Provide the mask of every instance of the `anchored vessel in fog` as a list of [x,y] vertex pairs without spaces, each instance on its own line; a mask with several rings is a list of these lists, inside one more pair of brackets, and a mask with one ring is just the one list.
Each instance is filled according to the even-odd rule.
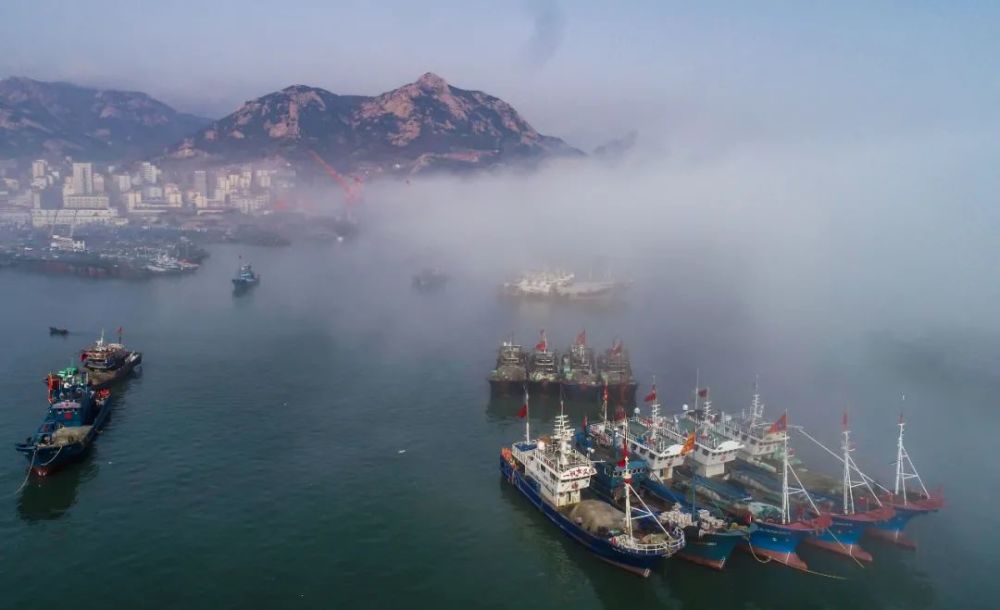
[[[527,420],[525,439],[501,450],[500,469],[502,477],[519,491],[555,525],[602,560],[645,577],[665,559],[684,547],[683,533],[666,528],[653,518],[653,528],[643,528],[653,515],[648,509],[633,511],[631,503],[633,498],[643,506],[642,500],[636,495],[629,477],[625,478],[624,513],[599,499],[586,499],[583,495],[596,471],[589,458],[573,447],[574,433],[568,422],[568,417],[562,413],[556,417],[553,435],[532,440]],[[526,394],[521,416],[527,417],[528,398]],[[628,457],[626,453],[624,469],[628,473]]]

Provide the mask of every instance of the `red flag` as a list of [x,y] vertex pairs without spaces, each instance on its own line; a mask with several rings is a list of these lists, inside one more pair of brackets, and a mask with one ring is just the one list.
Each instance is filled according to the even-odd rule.
[[602,397],[604,402],[608,402],[608,386],[606,382],[605,383],[603,389],[603,395]]
[[536,344],[535,349],[538,351],[547,351],[547,341],[544,329],[540,330],[541,340]]
[[626,459],[628,451],[627,438],[623,438],[623,451],[621,460],[617,463],[619,467],[626,467]]
[[518,418],[524,418],[527,416],[528,412],[528,404],[524,403],[518,412],[517,415]]
[[576,345],[581,346],[586,346],[586,332],[584,328],[577,336],[576,339]]
[[709,388],[702,388],[697,390],[698,397],[703,398],[707,398],[709,392]]
[[87,352],[84,351],[80,353],[80,360],[81,362],[85,362],[87,359]]
[[654,384],[650,393],[644,397],[645,402],[652,402],[656,401],[657,397],[656,386]]
[[784,412],[781,417],[770,426],[768,433],[773,433],[782,432],[787,430],[787,412]]

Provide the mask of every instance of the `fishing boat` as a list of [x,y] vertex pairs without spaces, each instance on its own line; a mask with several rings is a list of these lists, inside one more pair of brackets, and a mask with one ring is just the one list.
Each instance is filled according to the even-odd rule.
[[624,404],[634,404],[638,384],[633,376],[628,352],[620,340],[615,340],[610,349],[606,350],[598,359],[598,371],[601,383],[609,388],[611,396]]
[[[740,442],[742,446],[738,454],[739,459],[758,464],[768,458],[780,459],[779,452],[783,444],[783,437],[781,433],[771,431],[771,423],[764,419],[764,404],[761,400],[758,384],[756,380],[750,410],[741,412],[738,417],[723,417],[716,425],[717,432],[733,440]],[[699,397],[707,397],[708,389],[699,389],[696,398],[696,404]]]
[[584,330],[578,334],[574,343],[561,358],[561,387],[562,393],[566,398],[586,400],[597,398],[603,384],[597,373],[594,351],[591,347],[587,346],[586,331]]
[[[805,543],[841,555],[868,562],[873,560],[872,555],[861,546],[860,542],[866,531],[879,530],[895,519],[895,508],[881,499],[872,486],[870,478],[859,470],[851,454],[854,450],[850,438],[846,411],[842,421],[842,455],[838,456],[821,444],[819,445],[842,463],[842,476],[840,480],[819,473],[797,468],[796,473],[816,505],[824,512],[829,513],[832,520],[831,527],[806,538]],[[740,466],[732,471],[730,476],[759,491],[776,496],[780,493],[780,479],[769,469],[763,467],[773,460],[769,458],[757,463],[741,462]]]
[[[578,436],[577,446],[604,458],[594,463],[597,469],[592,487],[600,496],[620,504],[624,477],[628,474],[659,522],[665,526],[683,534],[685,545],[676,554],[680,559],[721,570],[737,544],[745,540],[750,529],[736,524],[719,513],[698,506],[693,497],[690,503],[684,497],[683,492],[672,487],[673,468],[683,463],[684,457],[694,447],[675,443],[663,437],[649,436],[636,436],[630,429],[629,422],[622,419],[615,423],[606,420],[587,426]],[[614,451],[619,447],[630,454],[626,470],[620,456]],[[655,409],[653,417],[658,417]]]
[[34,435],[15,445],[15,449],[26,457],[30,471],[39,476],[46,476],[65,466],[82,458],[110,416],[110,389],[95,389],[90,385],[87,372],[74,367],[69,367],[46,377],[49,406],[45,419]]
[[120,326],[117,331],[119,341],[110,343],[105,342],[103,330],[100,337],[95,343],[81,351],[80,358],[81,367],[87,370],[89,381],[94,388],[105,387],[118,380],[141,368],[142,356],[141,352],[131,350],[126,347],[123,340],[123,330]]
[[[902,413],[899,418],[898,429],[895,480],[894,487],[891,492],[883,486],[879,485],[885,492],[881,500],[895,511],[894,517],[874,525],[866,531],[874,537],[885,540],[906,548],[915,549],[917,545],[914,541],[905,536],[904,531],[910,520],[917,516],[936,512],[944,508],[944,499],[940,492],[932,494],[927,488],[915,467],[904,445],[904,436],[905,422]],[[915,481],[919,487],[913,490],[908,486],[910,481]]]
[[54,335],[65,336],[69,334],[69,330],[64,328],[52,327],[50,325],[49,329],[50,335]]
[[240,264],[237,274],[232,280],[235,290],[246,290],[260,283],[260,278],[259,274],[255,273],[250,264]]
[[[798,547],[809,536],[821,533],[832,525],[832,519],[816,506],[789,463],[787,447],[787,413],[771,426],[769,433],[783,433],[780,506],[767,502],[771,498],[731,473],[715,478],[704,477],[684,469],[674,471],[678,487],[694,494],[704,502],[714,505],[736,520],[756,524],[755,528],[740,547],[762,562],[775,561],[783,565],[804,571],[809,567],[797,554]],[[803,498],[808,510],[794,501]]]
[[[628,476],[623,480],[625,509],[622,513],[606,502],[596,499],[585,499],[582,494],[589,487],[596,470],[588,457],[573,447],[574,433],[564,412],[556,416],[553,434],[548,438],[531,439],[527,416],[528,394],[520,415],[525,418],[525,439],[501,450],[500,469],[502,477],[519,491],[554,524],[600,559],[646,578],[665,559],[683,548],[684,540],[661,526],[654,531],[645,532],[636,521],[647,519],[648,515],[633,517],[631,502],[633,498],[641,503]],[[628,472],[627,453],[623,469]]]
[[535,346],[533,351],[528,355],[527,364],[528,387],[530,392],[537,395],[548,395],[556,392],[560,386],[560,377],[557,362],[558,356],[555,352],[550,350],[544,328],[540,332],[540,340]]
[[526,387],[527,379],[526,358],[521,346],[510,340],[502,342],[498,351],[495,367],[488,377],[492,396],[509,396],[521,391]]

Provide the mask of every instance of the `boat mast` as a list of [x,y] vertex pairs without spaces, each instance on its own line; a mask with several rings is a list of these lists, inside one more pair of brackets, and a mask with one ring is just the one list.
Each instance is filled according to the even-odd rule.
[[760,401],[759,384],[759,376],[755,376],[754,391],[753,395],[750,425],[750,429],[751,431],[763,415],[763,406]]
[[630,498],[631,492],[631,476],[629,473],[629,453],[627,443],[627,439],[623,435],[624,469],[623,480],[625,488],[625,527],[627,536],[631,539],[633,536],[631,510],[631,502]]
[[898,423],[899,431],[897,442],[896,474],[895,487],[895,495],[900,496],[901,494],[904,506],[908,503],[907,494],[906,481],[910,479],[916,479],[923,491],[924,497],[929,498],[930,494],[924,484],[905,448],[903,441],[905,422],[901,412]]
[[853,492],[853,484],[851,476],[851,468],[852,460],[850,456],[850,432],[847,426],[847,412],[845,411],[843,418],[843,461],[844,465],[843,480],[843,514],[848,515],[853,515],[855,511]]
[[783,458],[782,481],[782,523],[786,524],[790,522],[789,513],[789,496],[788,473],[789,468],[788,455],[788,435],[786,430],[783,434]]
[[529,396],[527,388],[525,384],[524,389],[525,425],[525,439],[526,443],[530,443],[530,422],[529,403]]

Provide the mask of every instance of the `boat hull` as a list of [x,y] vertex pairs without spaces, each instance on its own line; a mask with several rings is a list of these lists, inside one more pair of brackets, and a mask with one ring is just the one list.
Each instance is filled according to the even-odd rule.
[[858,560],[869,562],[873,560],[872,555],[860,546],[860,540],[869,524],[862,522],[845,519],[843,515],[832,515],[833,522],[831,526],[821,532],[808,536],[804,542],[809,545],[848,557],[852,557]]
[[882,522],[871,525],[865,532],[868,536],[893,543],[898,546],[915,550],[917,546],[916,542],[906,536],[904,531],[910,520],[916,516],[932,511],[921,508],[911,508],[906,506],[894,505],[895,514],[890,518]]
[[635,403],[638,384],[635,382],[628,383],[608,384],[607,388],[609,401],[612,404],[624,404],[629,405]]
[[69,465],[80,461],[87,455],[96,437],[106,424],[110,417],[111,411],[111,404],[110,400],[101,406],[87,435],[78,441],[58,447],[43,447],[39,448],[33,443],[19,443],[15,445],[15,449],[24,455],[32,474],[41,477],[49,476]]
[[541,497],[536,487],[505,459],[500,458],[500,470],[502,477],[523,495],[553,523],[562,530],[565,534],[579,543],[600,559],[639,576],[646,577],[662,563],[663,556],[659,554],[643,553],[631,553],[615,547],[605,539],[593,535],[574,523]]
[[108,370],[94,369],[84,366],[87,371],[92,386],[96,389],[104,388],[126,377],[142,365],[142,354],[139,352],[132,352],[125,360],[123,364],[118,369]]
[[519,396],[523,395],[526,383],[524,380],[518,381],[514,380],[496,379],[490,378],[489,381],[492,396],[496,397]]
[[809,533],[809,530],[793,529],[775,523],[758,522],[755,530],[751,532],[746,542],[740,545],[741,549],[749,553],[762,562],[774,561],[791,568],[804,571],[808,569],[807,565],[796,553],[797,548]]
[[677,557],[693,563],[718,570],[722,570],[733,551],[737,546],[745,541],[745,535],[741,532],[719,532],[707,533],[699,535],[696,528],[685,528],[685,547],[677,553]]
[[561,382],[561,389],[564,397],[571,400],[596,400],[600,397],[603,386],[599,383],[595,382],[590,384],[567,381]]
[[532,380],[528,382],[528,389],[530,394],[536,396],[556,396],[559,394],[560,384],[558,380],[550,379],[544,379],[542,380]]
[[[677,553],[677,557],[696,564],[719,570],[723,569],[726,562],[736,547],[747,539],[747,534],[742,531],[733,531],[706,533],[700,533],[697,528],[688,528],[684,530],[685,536],[685,547]],[[648,479],[643,482],[643,488],[659,500],[673,504],[679,503],[687,509],[694,510],[685,500],[682,494],[675,491],[663,482]]]

